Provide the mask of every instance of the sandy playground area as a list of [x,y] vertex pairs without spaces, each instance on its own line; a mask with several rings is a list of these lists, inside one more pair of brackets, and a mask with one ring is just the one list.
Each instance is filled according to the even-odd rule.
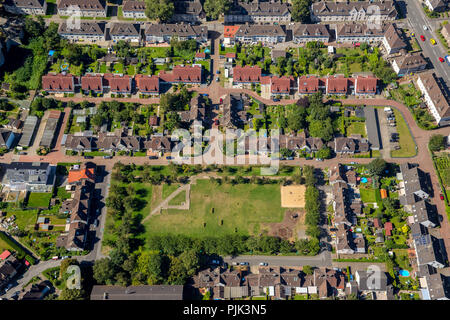
[[303,185],[290,185],[288,186],[281,186],[281,207],[286,208],[304,208],[305,206],[305,195],[306,187]]

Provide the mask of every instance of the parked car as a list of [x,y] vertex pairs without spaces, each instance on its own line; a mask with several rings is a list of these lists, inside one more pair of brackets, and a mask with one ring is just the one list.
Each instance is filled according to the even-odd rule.
[[430,41],[431,44],[433,45],[437,44],[436,43],[435,39],[431,38]]
[[425,41],[425,38],[422,34],[420,37],[422,41]]
[[156,156],[149,156],[149,158],[150,160],[157,159],[159,158]]
[[448,65],[450,66],[450,55],[445,56],[445,59]]
[[112,159],[112,156],[103,156],[103,159]]
[[233,267],[234,266],[237,266],[239,264],[236,262],[232,262]]
[[355,165],[357,163],[353,161],[349,163],[352,165]]
[[173,159],[175,157],[170,156],[166,156],[166,159],[169,160]]
[[425,30],[429,30],[428,29],[426,25],[423,25],[423,29]]
[[444,200],[444,196],[441,192],[440,196],[440,200]]
[[98,227],[99,225],[99,221],[97,218],[94,222],[95,227]]
[[94,159],[94,157],[92,156],[84,156],[84,159]]
[[280,99],[276,98],[274,98],[273,101],[276,102],[280,101]]
[[216,265],[220,265],[220,261],[218,260],[213,259],[211,262],[211,264]]
[[249,263],[247,262],[241,262],[240,265],[243,266],[249,266]]
[[441,57],[438,58],[441,63],[445,62],[445,60]]
[[266,262],[262,262],[258,265],[263,266],[268,266],[268,263]]
[[52,260],[57,260],[60,258],[58,256],[54,256],[53,255]]
[[294,160],[294,157],[288,157],[287,160]]

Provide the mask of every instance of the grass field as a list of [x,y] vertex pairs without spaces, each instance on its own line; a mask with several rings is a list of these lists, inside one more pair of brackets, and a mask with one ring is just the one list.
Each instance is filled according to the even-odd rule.
[[181,184],[174,183],[174,184],[167,185],[169,184],[163,184],[162,191],[162,198],[164,199],[166,198],[176,190],[180,185]]
[[362,201],[365,203],[372,203],[376,202],[375,190],[370,188],[371,189],[366,189],[360,188],[360,192],[361,200]]
[[397,124],[397,131],[399,134],[399,142],[400,150],[391,150],[391,157],[411,157],[415,156],[417,152],[415,143],[412,137],[409,129],[402,115],[398,110],[394,109],[395,116]]
[[13,250],[11,246],[7,243],[4,240],[0,239],[0,255],[3,251],[8,250],[10,251]]
[[29,195],[27,206],[31,208],[48,208],[52,194],[50,193],[35,193],[31,192]]
[[169,202],[168,204],[171,205],[181,205],[184,201],[185,203],[186,197],[186,191],[182,190],[184,191],[181,192],[170,201]]
[[347,136],[349,136],[353,134],[359,134],[364,137],[368,136],[366,134],[366,129],[365,122],[352,122],[347,128]]
[[218,186],[207,180],[199,180],[191,187],[190,202],[190,210],[166,210],[160,215],[155,215],[144,223],[147,233],[151,235],[172,234],[182,234],[195,237],[204,236],[217,236],[223,234],[252,234],[254,230],[259,230],[260,223],[281,222],[285,211],[281,207],[280,185],[259,185],[247,184],[235,185],[225,184]]

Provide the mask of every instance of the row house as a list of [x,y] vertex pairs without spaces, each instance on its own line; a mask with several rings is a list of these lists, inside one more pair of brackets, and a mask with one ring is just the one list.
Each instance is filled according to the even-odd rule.
[[123,2],[122,9],[123,17],[126,18],[143,19],[147,18],[145,13],[146,5],[145,1],[141,1],[129,0]]
[[320,91],[326,91],[326,83],[327,83],[326,79],[319,78],[315,76],[311,76],[307,75],[309,76],[302,76],[298,78],[298,93],[301,95],[308,95],[316,93]]
[[202,83],[202,66],[198,65],[188,66],[178,65],[173,68],[171,72],[169,73],[162,69],[159,74],[159,78],[163,81],[169,83],[200,84]]
[[304,130],[301,134],[294,136],[280,136],[279,145],[280,149],[285,148],[294,151],[298,154],[301,152],[311,153],[312,152],[316,152],[323,148],[324,144],[322,138],[308,137]]
[[425,200],[429,198],[428,187],[426,184],[427,179],[425,174],[417,165],[413,165],[409,163],[405,163],[400,165],[400,171],[397,175],[398,180],[400,180],[399,185],[400,188],[399,193],[399,198],[400,202],[405,208],[408,212],[412,212],[410,206],[414,204],[420,200]]
[[319,24],[301,24],[293,30],[293,39],[294,43],[305,43],[315,41],[326,43],[330,42],[330,33],[327,25]]
[[430,112],[439,126],[444,126],[450,124],[450,106],[446,96],[444,95],[444,91],[439,85],[436,78],[436,76],[433,72],[432,74],[420,74],[417,80],[417,85],[423,96],[425,100],[427,106]]
[[423,56],[420,52],[415,52],[417,53],[407,54],[405,53],[396,58],[392,59],[392,66],[397,75],[401,77],[415,73],[426,69],[427,63]]
[[[397,11],[395,7],[395,1],[391,0],[383,0],[379,1],[348,1],[336,2],[324,1],[316,2],[311,5],[311,17],[313,22],[361,21],[368,21],[375,24],[378,21],[395,20],[397,16]],[[374,15],[377,15],[375,20]]]
[[280,25],[252,25],[246,24],[240,26],[238,30],[235,34],[235,41],[247,44],[252,43],[256,43],[260,42],[264,44],[274,44],[278,43],[285,42],[286,38],[286,33]]
[[20,271],[23,267],[22,263],[8,250],[4,250],[0,255],[0,290],[6,287]]
[[424,0],[423,2],[430,11],[439,12],[443,12],[447,10],[447,0]]
[[46,92],[55,94],[68,93],[75,93],[75,87],[78,83],[78,79],[71,74],[67,74],[61,73],[63,74],[49,74],[42,76],[42,89]]
[[444,259],[445,255],[445,249],[441,245],[440,241],[432,235],[429,232],[428,228],[419,223],[411,224],[411,235],[416,255],[417,263],[420,272],[421,268],[423,274],[425,267],[429,266],[438,269],[444,268],[446,264]]
[[103,76],[99,74],[87,74],[81,77],[81,88],[83,92],[83,93],[88,94],[91,92],[98,94],[99,94],[103,93],[105,88],[104,83]]
[[435,215],[429,203],[423,200],[419,200],[407,208],[405,206],[405,210],[410,213],[413,223],[419,223],[428,228],[434,228],[437,224],[437,220]]
[[128,75],[118,74],[104,74],[103,77],[103,88],[105,89],[109,89],[110,92],[114,94],[131,94],[133,90],[133,84],[132,79],[133,78]]
[[260,83],[262,78],[262,69],[258,66],[249,66],[247,65],[242,67],[240,66],[235,66],[233,69],[233,84],[239,86],[241,86],[254,83],[255,84]]
[[58,30],[58,34],[63,38],[67,39],[71,41],[83,41],[90,42],[105,41],[105,23],[91,22],[80,22],[80,25],[75,27],[75,26],[64,21],[59,26]]
[[240,25],[225,25],[224,28],[223,35],[224,41],[223,39],[223,44],[226,46],[234,46],[235,44],[235,36],[239,29],[240,29]]
[[253,2],[235,1],[230,10],[225,15],[225,23],[243,23],[247,22],[252,23],[268,24],[279,23],[289,23],[291,20],[290,4],[279,1],[270,0],[272,1],[262,2],[257,0]]
[[335,28],[336,36],[336,41],[346,43],[356,43],[365,42],[369,43],[378,42],[382,42],[386,28],[384,25],[379,28],[371,28],[369,24],[365,23],[360,23],[350,22],[352,23],[340,24],[336,25],[336,30]]
[[329,146],[333,149],[336,154],[340,155],[347,154],[364,153],[370,151],[370,146],[368,140],[360,137],[353,136],[351,137],[336,137],[333,141],[329,142]]
[[280,77],[274,76],[266,76],[261,78],[261,85],[266,85],[270,87],[271,97],[282,96],[290,96],[297,87],[297,83],[293,76],[284,76]]
[[147,95],[156,96],[154,95],[159,95],[160,85],[160,78],[156,76],[143,75],[139,74],[135,76],[136,87],[140,94]]
[[47,8],[47,2],[44,0],[6,0],[4,3],[4,7],[6,11],[14,14],[31,15],[45,15]]
[[387,54],[392,54],[400,52],[402,49],[406,51],[407,45],[407,44],[403,39],[402,35],[401,34],[401,30],[398,29],[395,24],[390,24],[387,28],[385,32],[383,37],[382,42],[383,45],[386,50]]
[[181,120],[181,121],[186,123],[190,126],[194,121],[198,121],[203,122],[206,120],[206,103],[202,95],[197,95],[191,99],[189,104],[190,108],[191,109],[187,111],[183,111],[179,112]]
[[68,16],[79,15],[83,17],[107,17],[107,8],[106,3],[101,0],[60,0],[57,6],[58,15],[63,16]]
[[86,249],[87,241],[87,233],[89,229],[89,222],[91,207],[93,199],[93,192],[96,184],[89,179],[82,179],[75,187],[74,195],[69,199],[64,201],[60,209],[61,213],[69,215],[69,227],[67,232],[60,235],[56,241],[56,247],[63,247],[69,251],[82,251]]
[[188,1],[180,0],[174,0],[174,13],[171,19],[174,22],[186,22],[193,23],[202,22],[206,21],[206,15],[201,4],[200,0],[186,0]]
[[112,40],[115,42],[122,40],[129,42],[139,43],[141,40],[140,28],[140,24],[120,23],[114,23],[110,29],[109,33]]
[[336,235],[336,252],[339,254],[349,254],[362,253],[362,254],[366,253],[364,236],[360,233],[356,233],[354,234],[348,226],[344,224],[339,224],[337,228]]
[[208,38],[208,28],[205,26],[195,26],[185,23],[181,23],[179,24],[151,24],[146,27],[145,32],[145,39],[147,43],[169,43],[173,37],[177,37],[181,41],[191,40],[193,39],[200,43],[206,42]]

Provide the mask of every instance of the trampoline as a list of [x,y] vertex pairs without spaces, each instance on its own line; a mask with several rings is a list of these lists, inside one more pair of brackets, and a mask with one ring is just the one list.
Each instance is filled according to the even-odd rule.
[[399,273],[400,276],[405,277],[409,277],[410,275],[409,271],[405,270],[400,270]]
[[367,183],[368,181],[369,180],[365,177],[362,177],[361,179],[361,183]]

